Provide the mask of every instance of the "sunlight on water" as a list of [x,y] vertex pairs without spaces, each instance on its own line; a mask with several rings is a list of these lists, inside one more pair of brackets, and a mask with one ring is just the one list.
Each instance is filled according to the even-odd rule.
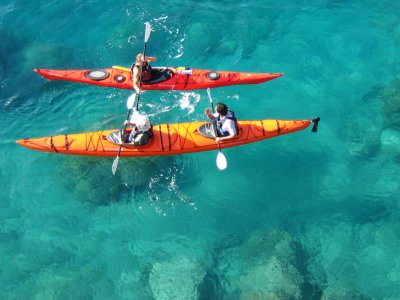
[[189,114],[192,114],[195,110],[196,105],[197,105],[201,98],[202,97],[198,94],[194,92],[184,92],[186,93],[182,93],[182,97],[179,101],[180,107],[182,110],[187,110],[188,115]]

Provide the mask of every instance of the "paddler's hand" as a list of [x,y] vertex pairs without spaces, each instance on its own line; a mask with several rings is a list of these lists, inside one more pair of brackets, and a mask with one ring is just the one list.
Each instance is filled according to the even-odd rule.
[[207,115],[209,119],[214,119],[214,117],[211,112],[209,108],[206,108],[205,111],[206,116]]
[[218,143],[222,141],[225,141],[233,139],[237,136],[236,134],[232,134],[228,136],[218,137],[215,138],[216,142]]

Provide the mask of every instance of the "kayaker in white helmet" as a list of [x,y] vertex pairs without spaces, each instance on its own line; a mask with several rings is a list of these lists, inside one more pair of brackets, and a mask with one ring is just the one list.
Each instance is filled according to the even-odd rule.
[[126,143],[129,143],[134,145],[139,146],[146,144],[150,139],[152,135],[152,126],[146,114],[141,114],[135,110],[131,116],[129,121],[125,119],[124,125],[132,127],[132,131],[124,139]]

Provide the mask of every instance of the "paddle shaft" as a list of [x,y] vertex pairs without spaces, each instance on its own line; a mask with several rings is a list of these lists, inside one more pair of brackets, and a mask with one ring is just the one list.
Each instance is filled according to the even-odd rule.
[[[137,98],[136,107],[137,112],[138,110],[138,109],[140,98],[142,83],[142,72],[143,64],[141,67],[141,70],[139,78],[139,92]],[[126,119],[126,121],[129,120],[130,115],[133,107],[131,107],[128,111]],[[147,47],[147,42],[144,43],[143,57],[145,57],[145,55]],[[124,128],[121,135],[122,135],[122,139],[127,127],[127,124],[125,124]],[[119,157],[122,149],[122,145],[121,143],[117,156]]]
[[[218,134],[217,133],[217,122],[214,117],[213,124],[215,137],[217,138]],[[208,88],[208,93],[210,100],[211,105],[213,114],[214,114],[214,106],[210,91],[209,90]],[[221,152],[220,144],[219,141],[217,143],[219,152]]]
[[[213,122],[214,120],[213,128],[214,126],[215,137],[218,137],[217,124],[217,122],[214,118]],[[217,143],[219,152],[221,152],[220,142],[218,141]]]
[[[126,130],[127,126],[127,124],[125,124],[124,127],[123,131],[121,133],[121,142],[122,142],[119,148],[119,150],[117,156],[118,158],[120,155],[120,153],[122,149],[122,145],[124,138],[124,134]],[[129,120],[130,114],[132,109],[131,107],[128,111],[126,119],[126,121]]]
[[[117,167],[120,155],[122,148],[123,141],[125,132],[127,127],[126,123],[123,130],[121,134],[121,144],[119,148],[117,156],[113,163],[112,170],[114,175]],[[147,42],[150,35],[151,28],[149,23],[146,23],[145,34],[144,46],[143,53],[143,58],[145,58],[146,51],[147,47]],[[140,95],[142,84],[142,72],[143,64],[142,64],[140,72],[139,83],[139,92],[137,98],[136,109],[138,110]],[[129,109],[127,114],[126,121],[129,120],[130,115],[133,108],[133,104]]]
[[[137,99],[136,108],[137,112],[139,108],[139,106],[140,97],[141,93],[143,76],[143,65],[144,61],[143,61],[141,66],[140,67],[139,84],[139,91]],[[144,44],[143,55],[143,60],[145,60],[146,51],[147,49],[147,40]]]
[[[140,69],[139,84],[139,92],[137,97],[136,106],[136,110],[138,111],[139,104],[141,91],[142,85],[142,79],[143,62]],[[143,59],[145,59],[146,52],[147,48],[147,40],[145,40],[144,44],[143,53]],[[128,111],[127,117],[126,120],[129,120],[130,115],[133,107],[131,107]],[[121,145],[118,152],[118,156],[119,156],[121,151],[122,145]],[[127,123],[124,127],[123,133],[122,134],[126,131],[127,125]],[[144,38],[146,39],[146,37]],[[146,36],[146,33],[145,34]]]

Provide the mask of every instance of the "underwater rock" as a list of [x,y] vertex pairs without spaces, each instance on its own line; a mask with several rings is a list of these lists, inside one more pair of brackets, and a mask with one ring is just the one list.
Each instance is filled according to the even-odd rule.
[[223,285],[227,299],[300,299],[302,295],[302,288],[304,284],[304,279],[295,265],[295,252],[292,238],[286,231],[273,230],[263,231],[259,230],[252,233],[249,238],[240,245],[220,251],[217,264],[219,274],[221,275]]
[[332,162],[327,164],[325,174],[320,180],[320,192],[326,197],[330,198],[334,201],[339,201],[346,198],[350,196],[353,190],[353,188],[351,184],[353,180],[353,175],[351,167],[344,161],[338,161],[336,162]]
[[199,285],[202,281],[206,273],[202,265],[197,260],[183,256],[174,256],[170,261],[157,262],[153,264],[152,270],[149,276],[149,284],[155,299],[198,299],[197,291],[194,287]]
[[394,295],[400,295],[400,285],[398,284],[400,280],[400,262],[398,258],[398,250],[400,246],[400,241],[399,237],[400,230],[398,218],[389,222],[383,223],[383,222],[371,224],[362,227],[360,231],[359,245],[360,249],[359,260],[359,264],[358,281],[361,283],[359,289],[371,299],[395,299]]
[[387,154],[397,154],[399,153],[400,145],[400,131],[395,130],[391,129],[386,129],[384,130],[383,130],[380,137],[382,146],[382,151],[386,153]]
[[[212,260],[209,253],[204,252],[205,240],[176,234],[163,234],[162,238],[158,239],[150,238],[145,241],[141,241],[139,249],[133,244],[131,251],[137,255],[138,260],[135,266],[141,266],[141,275],[130,273],[132,277],[129,281],[138,281],[134,277],[140,276],[142,281],[143,286],[146,290],[153,297],[143,297],[138,299],[196,299],[206,292],[197,288],[204,284],[208,289],[212,285],[218,286],[218,279],[213,276],[210,267]],[[190,248],[190,257],[186,256]],[[163,228],[162,231],[164,233],[167,228]],[[124,284],[126,290],[130,289]]]
[[116,285],[120,299],[151,299],[151,290],[150,292],[145,283],[145,279],[143,275],[137,270],[126,272],[122,272],[119,280]]
[[22,48],[21,43],[12,33],[3,29],[0,29],[0,38],[2,42],[0,44],[0,74],[4,73],[17,64],[14,60],[19,52],[17,50]]
[[[13,299],[54,299],[58,298],[63,299],[92,299],[94,290],[96,290],[96,295],[99,296],[103,294],[93,286],[93,282],[97,282],[99,280],[98,276],[85,278],[77,271],[69,270],[65,270],[61,273],[59,269],[45,268],[37,273],[31,273],[27,279],[19,284],[17,289],[13,293]],[[101,281],[102,289],[107,290],[113,290],[113,287],[110,281],[105,280]]]
[[393,128],[400,129],[400,79],[393,82],[392,86],[382,90],[379,96],[380,107],[382,114],[384,118],[384,126]]
[[322,294],[321,300],[341,299],[346,300],[366,300],[371,298],[367,297],[360,292],[353,288],[349,287],[348,288],[344,287],[329,287],[323,291],[323,296]]
[[74,194],[79,201],[100,205],[105,205],[117,201],[120,193],[127,190],[121,178],[121,172],[117,172],[115,176],[112,174],[111,169],[112,161],[108,159],[102,159],[83,157],[67,157],[64,166],[59,171],[60,175],[58,176],[66,188]]
[[[241,294],[244,299],[268,299],[272,295],[279,295],[280,299],[301,299],[301,287],[303,284],[303,279],[298,270],[290,263],[286,261],[280,260],[276,257],[271,257],[268,261],[243,271],[243,275],[240,276],[238,283],[238,287],[241,291]],[[254,298],[254,293],[256,293],[261,297]]]
[[399,232],[399,223],[397,219],[387,222],[392,218],[386,217],[385,222],[381,221],[361,224],[357,222],[338,222],[336,218],[333,224],[327,220],[326,223],[311,227],[307,231],[307,238],[302,244],[306,246],[311,259],[306,263],[312,275],[312,281],[322,289],[322,299],[397,299],[392,295],[400,295],[399,279],[400,263],[398,259],[398,250],[400,245]]
[[227,56],[233,56],[235,53],[240,47],[240,46],[236,40],[227,40],[217,48],[222,53],[226,53]]
[[[178,182],[186,181],[187,174],[184,169],[187,167],[187,160],[174,158],[163,158],[161,161],[156,158],[147,157],[135,158],[120,158],[119,165],[116,174],[112,176],[111,167],[114,159],[108,159],[88,157],[75,157],[71,156],[65,158],[65,162],[57,177],[61,180],[65,187],[75,195],[79,201],[100,205],[106,205],[113,202],[117,202],[123,199],[127,201],[133,199],[134,194],[146,194],[151,202],[156,200],[161,192],[168,192],[171,198],[174,196],[183,201],[185,197],[179,190]],[[197,175],[189,180],[198,180]]]
[[217,274],[216,274],[212,271],[207,271],[207,272],[204,277],[202,282],[199,284],[197,288],[198,296],[197,300],[218,300],[223,299],[223,293],[221,283]]
[[273,229],[265,231],[262,230],[253,232],[250,236],[248,240],[238,249],[242,257],[247,260],[252,259],[256,264],[260,259],[267,258],[274,256],[286,260],[292,258],[294,254],[291,243],[293,242],[292,238],[287,232]]
[[211,13],[209,23],[201,22],[195,23],[189,27],[188,34],[189,38],[185,40],[184,44],[186,51],[193,51],[195,52],[202,48],[202,52],[209,53],[213,51],[219,47],[220,42],[223,38],[218,30],[216,31],[211,20],[211,19],[215,18]]
[[26,69],[32,69],[32,66],[41,66],[45,61],[47,66],[56,66],[63,65],[63,62],[70,61],[74,61],[74,53],[73,49],[65,46],[65,44],[52,44],[34,43],[25,49],[24,56],[24,62],[26,66]]
[[351,156],[355,156],[369,158],[378,154],[380,150],[381,145],[380,134],[380,128],[375,125],[370,121],[364,117],[359,117],[352,115],[349,119],[346,127],[345,142],[346,147],[348,151]]

